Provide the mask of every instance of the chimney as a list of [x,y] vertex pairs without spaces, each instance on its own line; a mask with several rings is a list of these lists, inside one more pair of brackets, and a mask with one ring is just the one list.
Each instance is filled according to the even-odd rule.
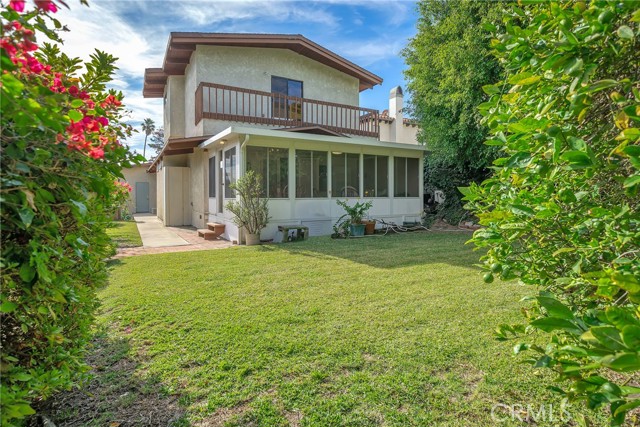
[[403,134],[403,92],[401,86],[397,86],[390,91],[389,102],[389,117],[394,119],[393,123],[391,123],[390,136],[391,141],[396,142],[401,142],[400,140]]

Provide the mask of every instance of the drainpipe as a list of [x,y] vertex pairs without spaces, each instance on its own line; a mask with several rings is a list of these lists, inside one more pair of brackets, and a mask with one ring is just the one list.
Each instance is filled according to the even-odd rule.
[[245,149],[244,148],[246,144],[250,139],[250,135],[249,134],[245,134],[244,140],[241,144],[241,149]]
[[240,146],[240,151],[242,158],[241,157],[240,168],[240,174],[242,175],[246,172],[245,147],[247,143],[250,139],[250,135],[249,134],[245,134],[244,139]]

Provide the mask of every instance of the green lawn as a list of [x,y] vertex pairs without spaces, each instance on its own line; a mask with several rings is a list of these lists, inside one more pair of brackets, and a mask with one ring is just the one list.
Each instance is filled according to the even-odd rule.
[[[470,236],[465,233],[415,233],[402,235],[333,241],[328,238],[313,238],[305,242],[257,247],[140,256],[118,260],[112,269],[110,285],[100,292],[104,310],[99,320],[117,336],[126,337],[141,364],[137,376],[161,381],[165,394],[177,397],[192,425],[283,426],[494,426],[490,409],[497,404],[539,407],[560,402],[536,380],[548,376],[519,363],[510,350],[515,343],[498,343],[491,332],[498,324],[519,320],[520,299],[534,290],[511,283],[484,284],[476,264],[479,254],[463,244]],[[528,425],[510,420],[500,410],[495,413],[508,421],[499,425]],[[537,425],[558,425],[559,407],[554,406],[556,423],[539,421]],[[572,406],[572,415],[580,411]]]
[[142,246],[142,241],[139,234],[136,223],[135,221],[113,221],[111,226],[107,229],[107,233],[111,238],[117,247],[122,248],[135,247]]

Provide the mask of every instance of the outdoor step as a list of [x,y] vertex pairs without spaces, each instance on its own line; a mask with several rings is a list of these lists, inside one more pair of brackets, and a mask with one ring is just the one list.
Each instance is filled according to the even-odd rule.
[[211,230],[216,231],[219,235],[223,233],[224,233],[225,228],[225,224],[212,222],[213,223],[207,223],[207,226],[209,230]]
[[197,232],[199,237],[203,237],[206,240],[215,240],[219,235],[219,234],[212,230],[208,229],[198,229]]

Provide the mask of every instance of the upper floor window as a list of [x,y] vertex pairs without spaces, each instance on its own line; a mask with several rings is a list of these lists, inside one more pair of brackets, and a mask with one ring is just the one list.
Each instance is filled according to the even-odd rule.
[[300,120],[302,117],[301,105],[298,101],[285,98],[290,97],[303,98],[303,82],[275,76],[271,76],[271,91],[274,95],[272,99],[272,117],[277,118],[284,118],[294,120]]

